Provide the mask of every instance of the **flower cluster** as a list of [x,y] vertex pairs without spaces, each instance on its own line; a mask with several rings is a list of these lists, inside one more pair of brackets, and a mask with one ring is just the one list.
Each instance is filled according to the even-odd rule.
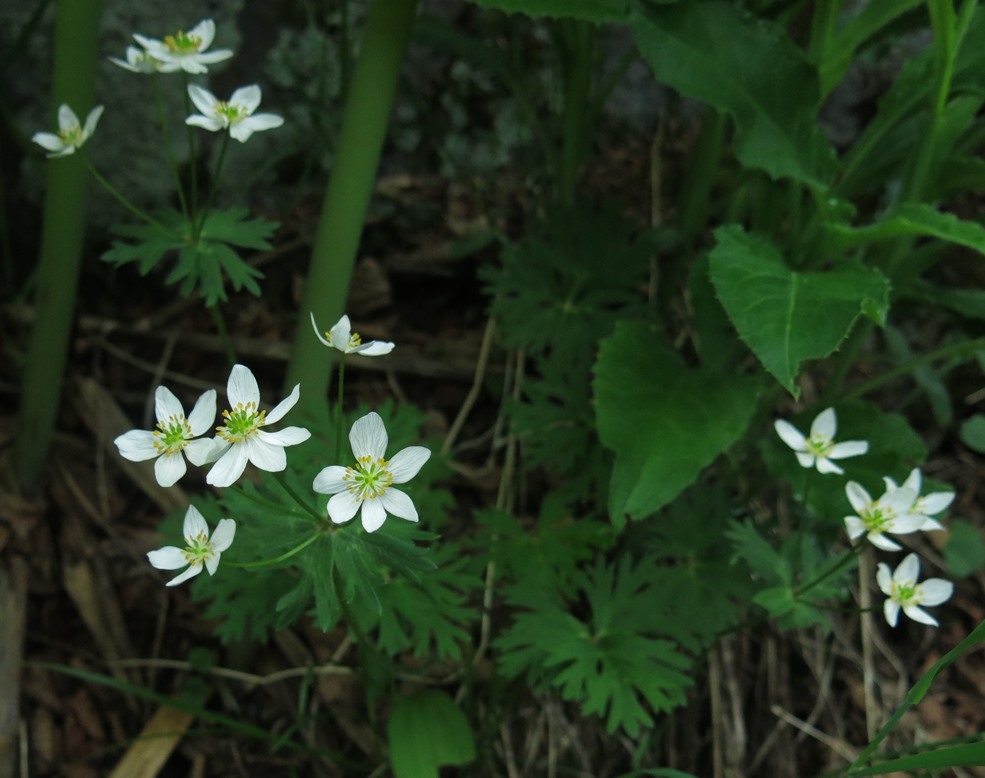
[[[845,486],[846,496],[855,513],[844,517],[845,528],[850,539],[854,541],[864,536],[875,547],[888,552],[899,552],[903,547],[888,536],[944,529],[943,525],[934,517],[948,508],[954,499],[954,492],[936,492],[921,496],[922,476],[919,469],[913,469],[901,486],[889,477],[884,477],[885,491],[877,500],[859,483],[851,480]],[[953,583],[940,579],[930,579],[918,584],[920,561],[916,554],[910,553],[893,572],[885,562],[878,565],[877,584],[887,598],[884,604],[884,615],[891,627],[896,625],[900,609],[914,621],[937,626],[937,621],[918,606],[923,605],[937,605],[948,599],[953,591]],[[794,451],[800,465],[805,468],[814,468],[821,474],[843,474],[843,469],[831,461],[864,454],[869,450],[867,441],[836,442],[837,420],[833,407],[820,412],[812,423],[809,437],[805,436],[788,422],[779,419],[774,425],[778,436]]]
[[[268,412],[260,408],[260,393],[256,377],[245,365],[234,365],[227,382],[228,408],[221,413],[222,423],[211,438],[205,437],[216,420],[216,390],[208,390],[199,397],[188,417],[181,403],[168,388],[161,386],[155,392],[155,430],[132,430],[114,439],[121,456],[132,461],[153,460],[157,482],[166,488],[173,485],[187,473],[186,460],[196,466],[212,465],[205,479],[210,486],[230,487],[242,476],[248,463],[262,470],[281,473],[287,466],[285,449],[308,440],[311,433],[303,427],[287,427],[274,431],[265,428],[280,421],[299,402],[300,385]],[[389,514],[416,523],[419,515],[409,495],[393,486],[411,480],[431,456],[429,449],[418,446],[407,447],[387,460],[388,435],[380,415],[372,412],[354,422],[349,437],[356,463],[325,467],[313,478],[312,491],[332,496],[327,505],[328,518],[335,524],[348,523],[359,511],[363,528],[369,533],[380,529]],[[155,568],[170,570],[188,567],[167,585],[176,585],[200,573],[203,567],[214,575],[222,552],[230,548],[237,526],[232,519],[222,518],[211,536],[204,518],[194,506],[189,507],[184,524],[185,548],[170,546],[148,553],[148,559]],[[316,333],[324,345],[349,353],[377,356],[391,352],[394,343],[373,341],[363,345],[352,331],[348,316],[343,316],[326,336]]]

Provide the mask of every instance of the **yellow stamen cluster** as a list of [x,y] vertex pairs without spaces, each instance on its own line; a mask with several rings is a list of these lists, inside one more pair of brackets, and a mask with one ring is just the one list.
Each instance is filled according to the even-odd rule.
[[185,416],[173,415],[164,420],[159,421],[153,433],[154,439],[153,444],[155,449],[164,454],[176,453],[185,447],[192,434],[189,422]]
[[358,458],[356,467],[347,467],[342,479],[347,485],[348,492],[359,502],[368,499],[374,499],[384,493],[393,483],[393,477],[388,469],[388,462],[383,458],[375,459],[369,455]]
[[238,443],[255,435],[258,429],[266,424],[265,417],[266,411],[257,411],[257,405],[254,401],[244,404],[238,404],[232,411],[224,410],[222,416],[227,421],[225,425],[216,428],[217,435],[230,443]]
[[164,38],[164,43],[171,52],[178,54],[190,53],[198,51],[202,42],[200,36],[191,35],[184,31],[179,31],[173,35],[169,35]]

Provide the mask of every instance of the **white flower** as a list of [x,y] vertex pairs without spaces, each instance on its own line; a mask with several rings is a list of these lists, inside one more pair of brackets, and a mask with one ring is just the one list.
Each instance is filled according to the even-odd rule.
[[118,58],[110,57],[110,61],[119,66],[132,72],[145,74],[157,72],[169,73],[179,70],[180,66],[173,62],[165,62],[156,58],[145,49],[138,48],[134,46],[128,46],[126,50],[126,59],[122,60]]
[[183,523],[183,535],[187,545],[184,549],[169,546],[147,553],[148,560],[156,569],[173,570],[189,565],[188,569],[167,583],[167,586],[174,586],[199,574],[204,565],[210,575],[214,575],[219,563],[221,553],[229,548],[233,541],[236,530],[235,521],[228,518],[220,519],[210,540],[208,526],[203,516],[194,506],[189,506]]
[[49,151],[48,158],[64,157],[72,154],[78,149],[91,137],[104,110],[104,106],[97,106],[90,111],[83,127],[76,115],[67,104],[61,104],[58,113],[58,121],[59,129],[57,134],[42,132],[35,133],[31,140]]
[[865,454],[868,450],[868,441],[847,441],[836,444],[834,437],[837,427],[837,419],[833,408],[828,408],[820,413],[811,424],[810,437],[806,437],[786,420],[777,420],[774,424],[777,435],[794,451],[801,466],[805,468],[815,467],[822,474],[833,473],[842,474],[844,470],[829,460],[840,459]]
[[268,413],[259,410],[260,396],[258,384],[252,372],[243,365],[234,365],[227,383],[227,397],[231,410],[223,410],[224,426],[218,427],[211,458],[217,460],[207,476],[207,483],[220,487],[230,486],[242,475],[248,461],[261,469],[271,472],[281,472],[287,467],[284,447],[301,443],[310,437],[310,431],[299,427],[288,427],[276,432],[267,432],[260,428],[278,422],[299,400],[299,385],[295,385],[290,395]]
[[155,414],[158,422],[154,431],[133,430],[118,437],[114,441],[123,457],[132,461],[143,461],[156,458],[155,473],[158,483],[164,487],[170,487],[186,473],[185,456],[195,465],[200,466],[209,461],[210,452],[214,444],[211,439],[194,439],[208,431],[214,422],[216,411],[216,390],[208,390],[199,397],[190,415],[186,417],[181,403],[170,390],[160,385],[155,392]]
[[311,323],[317,337],[326,346],[337,349],[345,354],[355,353],[365,356],[376,356],[388,354],[394,349],[394,343],[386,341],[371,341],[363,344],[358,333],[352,333],[349,317],[344,314],[329,332],[325,332],[323,336],[318,327],[313,313],[311,313]]
[[407,482],[418,473],[431,454],[427,448],[416,446],[405,448],[388,461],[384,458],[388,442],[388,437],[381,416],[372,412],[353,423],[349,438],[357,463],[352,467],[332,466],[324,468],[314,479],[313,488],[318,493],[334,495],[327,504],[328,515],[335,524],[349,521],[361,507],[361,519],[366,532],[373,532],[382,526],[388,513],[413,522],[418,522],[418,514],[410,497],[391,485]]
[[208,72],[206,65],[213,64],[232,57],[232,51],[227,49],[206,52],[215,38],[215,23],[210,19],[206,19],[187,32],[179,31],[160,40],[148,38],[134,33],[133,38],[144,48],[148,55],[163,63],[166,67],[162,68],[162,72],[172,72],[179,69],[191,74],[203,74]]
[[281,116],[269,113],[254,113],[261,100],[261,90],[256,84],[237,89],[228,101],[220,101],[211,92],[195,85],[189,85],[188,92],[192,101],[201,114],[193,114],[185,120],[186,124],[199,127],[211,131],[217,131],[228,128],[231,136],[243,144],[255,132],[279,127],[285,122]]
[[907,513],[917,495],[909,489],[897,489],[886,492],[879,500],[873,501],[867,491],[857,482],[851,481],[846,484],[846,494],[858,515],[846,516],[844,520],[849,537],[854,540],[863,535],[878,548],[888,551],[898,551],[902,547],[885,537],[885,533],[906,534],[920,531],[926,517]]
[[896,626],[900,608],[912,620],[929,625],[938,626],[938,622],[918,606],[922,605],[933,606],[944,602],[952,595],[954,587],[952,583],[943,579],[933,578],[918,584],[917,580],[920,570],[920,561],[916,554],[910,553],[891,574],[888,564],[879,563],[877,571],[877,582],[881,591],[889,597],[884,604],[884,615],[890,626]]
[[[902,488],[911,490],[917,497],[907,512],[924,517],[924,524],[920,527],[921,531],[944,530],[943,525],[931,517],[943,511],[949,507],[955,498],[954,492],[935,492],[920,497],[922,476],[919,469],[914,468],[904,482]],[[884,479],[888,492],[899,488],[893,480],[888,477]]]

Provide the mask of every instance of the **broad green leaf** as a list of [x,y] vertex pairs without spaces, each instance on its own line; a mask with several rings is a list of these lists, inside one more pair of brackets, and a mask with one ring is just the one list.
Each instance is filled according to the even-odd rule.
[[733,3],[691,1],[674,5],[655,7],[642,4],[633,7],[629,23],[638,47],[658,79],[688,97],[699,99],[732,116],[737,126],[735,153],[744,165],[764,170],[774,178],[788,177],[823,190],[834,168],[834,152],[817,125],[816,112],[820,97],[817,73],[779,25],[742,14]]
[[606,22],[624,22],[628,14],[629,0],[472,0],[477,4],[485,8],[497,9],[510,13],[520,12],[530,16],[542,16],[562,18],[575,18],[597,23]]
[[935,772],[949,767],[966,766],[985,766],[985,742],[980,742],[925,751],[924,753],[893,759],[871,767],[850,771],[849,776],[864,776],[883,775],[889,773],[899,774],[905,772],[931,770]]
[[967,521],[959,520],[954,520],[948,523],[949,535],[944,551],[947,566],[948,574],[960,578],[966,577],[985,569],[985,542],[980,529]]
[[696,478],[700,471],[740,438],[754,412],[758,382],[748,377],[730,374],[726,381],[720,373],[688,367],[677,353],[668,347],[650,324],[624,321],[618,324],[613,335],[602,341],[595,369],[594,386],[599,435],[603,444],[617,453],[610,492],[609,506],[612,519],[619,523],[626,514],[636,518],[647,516],[672,500]]
[[448,694],[440,690],[426,689],[409,695],[398,697],[394,703],[387,729],[391,764],[396,778],[439,778],[439,767],[445,765],[463,765],[472,762],[476,756],[474,737],[467,719]]
[[800,396],[794,381],[804,360],[824,357],[836,350],[860,314],[865,313],[880,323],[884,321],[888,306],[889,281],[878,271],[855,263],[843,263],[837,269],[821,272],[796,272],[785,265],[777,249],[764,238],[746,233],[738,226],[727,226],[716,231],[717,244],[710,254],[712,280],[720,299],[742,339],[758,357],[766,369],[795,397]]
[[960,438],[963,443],[970,448],[979,453],[985,453],[985,416],[977,413],[962,423],[960,430]]
[[981,223],[962,220],[953,214],[940,211],[926,203],[905,203],[879,222],[863,227],[853,227],[843,224],[828,224],[827,228],[841,247],[853,247],[877,241],[906,237],[933,237],[972,249],[985,255],[985,227]]

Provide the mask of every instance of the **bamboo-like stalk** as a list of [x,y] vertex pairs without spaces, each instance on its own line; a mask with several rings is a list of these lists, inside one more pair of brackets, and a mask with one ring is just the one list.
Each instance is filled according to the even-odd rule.
[[302,410],[314,408],[326,402],[332,363],[331,356],[314,335],[309,325],[309,314],[313,312],[317,321],[330,326],[342,315],[367,209],[373,189],[396,86],[419,0],[373,0],[368,12],[360,51],[348,93],[332,174],[326,193],[315,241],[309,274],[301,306],[285,386],[302,385],[300,404]]
[[[22,383],[15,453],[16,473],[21,490],[29,494],[38,490],[55,423],[74,311],[83,245],[88,172],[83,151],[67,158],[52,160],[48,168],[35,301],[35,320],[29,343]],[[67,103],[84,120],[93,103],[95,74],[98,57],[98,34],[102,0],[58,0],[56,11],[52,116],[60,104]]]

